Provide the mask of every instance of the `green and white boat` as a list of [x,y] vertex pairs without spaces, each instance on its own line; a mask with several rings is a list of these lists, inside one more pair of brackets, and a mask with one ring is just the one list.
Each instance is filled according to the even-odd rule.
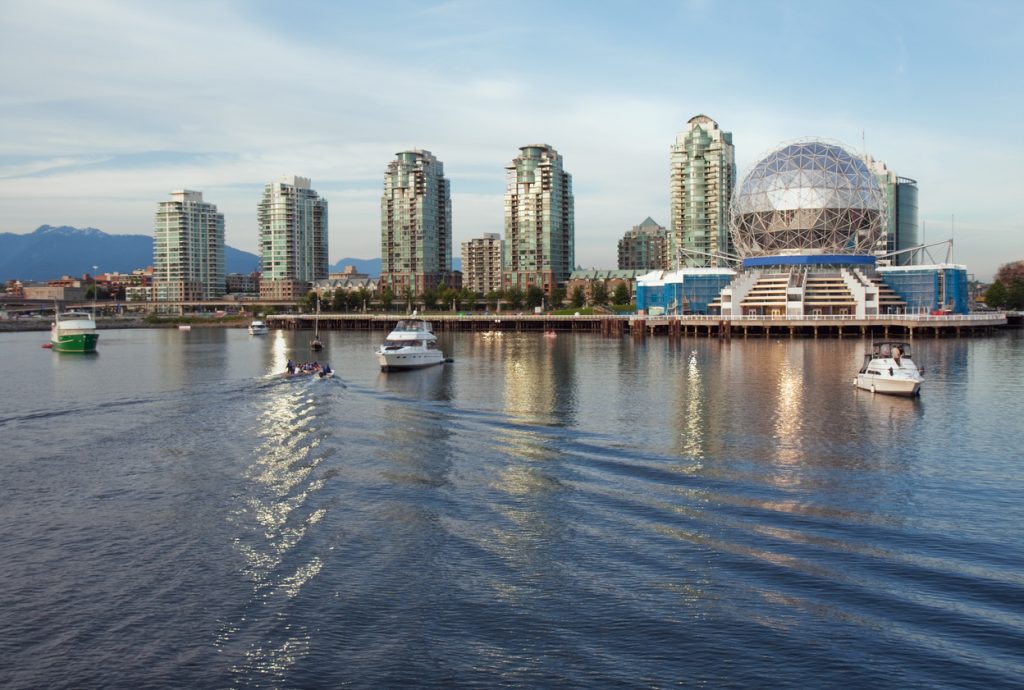
[[61,352],[95,352],[99,335],[97,331],[94,316],[86,312],[76,311],[57,313],[51,328],[51,349]]

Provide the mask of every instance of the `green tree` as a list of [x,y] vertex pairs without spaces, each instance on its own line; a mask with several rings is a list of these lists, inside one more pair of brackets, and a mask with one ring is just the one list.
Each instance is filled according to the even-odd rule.
[[559,308],[564,304],[566,297],[566,289],[561,287],[557,287],[552,291],[551,298],[551,306],[553,310]]
[[995,280],[988,288],[985,293],[984,299],[986,304],[990,307],[996,309],[1000,309],[1006,306],[1008,298],[1008,291],[1004,284],[999,280]]
[[607,287],[603,281],[594,281],[591,285],[592,305],[605,305],[608,301],[608,291]]
[[386,312],[391,311],[392,305],[395,299],[395,295],[393,291],[390,287],[385,287],[381,294],[381,301],[383,309]]
[[1015,278],[1012,282],[1007,290],[1007,296],[1006,303],[1008,308],[1012,310],[1020,310],[1024,309],[1024,279],[1020,278]]
[[579,284],[572,289],[571,304],[572,307],[578,309],[584,306],[586,299],[585,291]]
[[446,309],[453,308],[454,304],[458,296],[458,292],[444,284],[437,289],[437,301],[441,306],[442,309]]
[[528,308],[532,309],[539,306],[542,306],[544,298],[543,290],[538,286],[532,285],[527,288],[525,299],[525,303]]
[[524,294],[521,288],[514,286],[505,291],[505,299],[509,304],[512,309],[518,309],[522,307],[524,298]]
[[630,303],[630,291],[626,284],[619,282],[616,286],[613,292],[612,301],[613,305],[625,305]]
[[459,308],[472,311],[475,307],[477,296],[470,288],[463,287],[459,294]]
[[403,289],[402,294],[403,300],[405,301],[406,305],[407,312],[411,313],[413,306],[414,296],[414,292],[412,288],[407,286]]
[[485,296],[485,301],[488,309],[492,311],[496,311],[499,304],[503,297],[502,291],[489,291]]
[[308,291],[301,299],[299,303],[304,310],[308,312],[313,312],[316,308],[316,301],[319,294],[315,291]]
[[331,300],[331,304],[330,308],[334,311],[338,312],[345,311],[349,304],[350,292],[339,288],[333,292],[333,296]]
[[424,305],[425,310],[431,310],[435,309],[438,301],[438,291],[433,289],[427,289],[419,297],[419,301]]

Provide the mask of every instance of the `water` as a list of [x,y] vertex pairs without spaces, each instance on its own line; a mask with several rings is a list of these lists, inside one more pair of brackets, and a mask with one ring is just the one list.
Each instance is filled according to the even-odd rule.
[[251,337],[242,330],[103,330],[97,356],[65,355],[40,349],[45,333],[1,333],[0,460],[0,686],[9,688],[178,687],[609,687],[873,687],[1021,687],[1024,670],[1024,476],[1021,469],[1024,338],[1019,331],[972,339],[917,340],[913,357],[926,368],[926,384],[918,400],[873,396],[850,385],[868,343],[858,340],[607,339],[592,335],[441,334],[441,344],[454,363],[423,371],[381,374],[370,352],[384,333],[327,333],[320,358],[339,372],[334,380],[285,380],[275,376],[289,357],[305,357],[309,333]]

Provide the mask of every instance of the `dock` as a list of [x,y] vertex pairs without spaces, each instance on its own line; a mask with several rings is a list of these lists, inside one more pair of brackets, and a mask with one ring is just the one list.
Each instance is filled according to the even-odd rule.
[[[674,315],[666,316],[601,314],[591,315],[509,314],[432,314],[419,316],[433,323],[435,331],[502,332],[584,332],[619,337],[627,335],[638,338],[662,335],[672,338],[691,337],[731,338],[772,337],[859,337],[957,337],[989,334],[1008,326],[1007,314],[998,312],[966,315],[892,314],[858,317],[843,315],[770,316],[756,315],[730,316],[706,315]],[[320,331],[371,330],[388,331],[406,315],[386,314],[284,314],[265,317],[270,327],[289,330],[314,330],[318,319]]]

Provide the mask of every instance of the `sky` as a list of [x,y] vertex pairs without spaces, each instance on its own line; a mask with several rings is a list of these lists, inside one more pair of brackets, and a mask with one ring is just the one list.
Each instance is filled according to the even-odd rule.
[[0,15],[0,232],[29,233],[41,224],[95,227],[112,234],[152,234],[156,206],[176,189],[198,190],[225,215],[227,245],[257,253],[257,204],[266,183],[292,174],[311,178],[313,188],[329,202],[329,259],[380,257],[380,204],[385,168],[399,150],[428,149],[442,162],[451,186],[454,246],[487,232],[503,232],[504,169],[527,143],[555,146],[574,182],[576,263],[585,268],[615,268],[617,240],[647,217],[669,226],[669,150],[692,116],[705,113],[733,136],[739,179],[756,161],[785,142],[822,138],[881,160],[899,175],[917,180],[925,243],[954,239],[951,256],[942,245],[931,250],[935,260],[965,264],[976,278],[987,281],[1007,261],[1024,259],[1021,204],[1024,188],[1024,1],[709,1],[705,0],[627,2],[554,0],[337,2],[49,0],[3,0]]

